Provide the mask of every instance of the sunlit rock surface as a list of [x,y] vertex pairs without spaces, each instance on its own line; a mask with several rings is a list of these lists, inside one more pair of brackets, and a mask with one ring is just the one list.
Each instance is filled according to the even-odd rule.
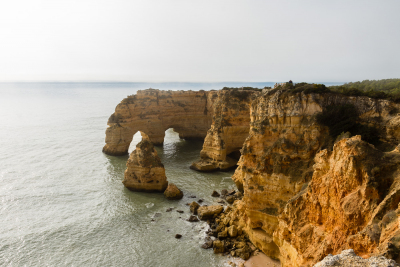
[[235,166],[240,156],[240,149],[248,134],[250,118],[249,113],[252,96],[260,94],[260,90],[227,89],[216,91],[166,91],[151,89],[137,91],[137,95],[132,95],[122,100],[108,120],[108,127],[106,131],[106,144],[103,149],[104,153],[111,155],[122,155],[127,153],[134,134],[139,131],[147,135],[154,145],[159,145],[163,142],[166,129],[172,128],[179,133],[180,138],[189,139],[204,139],[204,144],[200,156],[201,160],[193,164],[192,168],[201,171],[227,170]]
[[127,162],[123,183],[125,187],[133,191],[146,191],[151,192],[155,191],[162,192],[166,189],[168,184],[164,167],[152,143],[147,138],[143,138],[141,142],[138,143],[135,150],[131,154]]
[[[311,180],[314,171],[313,167],[315,155],[322,149],[333,145],[328,128],[317,123],[316,115],[329,105],[352,104],[356,107],[364,123],[375,126],[386,140],[397,142],[396,133],[399,129],[395,122],[398,115],[390,111],[396,108],[396,104],[386,100],[377,100],[366,97],[351,97],[335,94],[306,94],[302,92],[294,93],[284,89],[267,91],[251,102],[250,117],[250,132],[241,150],[242,154],[236,170],[232,178],[244,195],[243,200],[238,205],[240,224],[247,233],[251,241],[266,254],[274,258],[281,258],[284,264],[286,256],[280,238],[273,234],[281,227],[278,217],[284,210],[289,200],[300,192],[306,189]],[[386,127],[389,121],[393,122],[390,131]],[[300,243],[301,248],[306,250],[307,246]],[[330,252],[326,251],[324,256]]]
[[279,246],[284,266],[310,266],[321,260],[328,254],[339,254],[342,250],[351,248],[359,255],[363,257],[376,256],[384,256],[391,259],[398,259],[400,250],[399,208],[400,192],[400,152],[396,149],[391,152],[381,152],[372,145],[362,141],[360,136],[344,139],[335,144],[333,151],[323,150],[318,153],[315,158],[314,173],[309,186],[289,201],[279,218],[279,224],[274,236],[274,240]]

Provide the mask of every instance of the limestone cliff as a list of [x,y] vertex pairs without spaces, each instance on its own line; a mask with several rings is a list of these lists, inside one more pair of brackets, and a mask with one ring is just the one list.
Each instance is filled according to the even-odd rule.
[[352,138],[342,140],[335,144],[333,151],[323,150],[318,153],[315,158],[314,173],[309,186],[289,201],[279,218],[279,225],[274,235],[274,241],[280,247],[282,266],[311,266],[322,259],[328,254],[339,254],[342,250],[351,248],[361,257],[380,256],[395,259],[399,257],[400,247],[399,210],[400,192],[400,154],[398,149],[385,153],[378,150],[373,146],[361,140],[360,135]]
[[193,163],[191,168],[196,170],[203,171],[226,170],[236,165],[240,155],[240,150],[249,132],[250,124],[250,102],[262,92],[255,90],[233,90],[226,89],[218,92],[213,103],[213,112],[211,128],[208,131],[200,155],[201,159]]
[[180,138],[189,139],[205,139],[201,155],[201,161],[193,165],[194,169],[202,171],[211,171],[221,169],[227,169],[235,165],[240,155],[239,151],[248,134],[250,118],[250,102],[253,95],[259,94],[261,90],[246,90],[233,88],[216,91],[166,91],[151,89],[139,90],[136,95],[132,95],[122,100],[108,120],[108,127],[106,131],[106,144],[103,149],[104,153],[111,155],[122,155],[127,153],[134,134],[139,131],[147,135],[153,144],[162,145],[166,129],[172,128],[179,133]]
[[211,114],[207,111],[211,110],[212,103],[206,99],[217,92],[213,92],[197,91],[166,91],[151,89],[147,90],[139,90],[136,95],[129,96],[121,101],[117,106],[114,113],[110,117],[108,121],[108,127],[106,131],[106,144],[103,149],[103,152],[110,155],[122,155],[127,153],[134,134],[139,131],[146,134],[152,143],[156,145],[162,144],[164,140],[165,131],[171,127],[178,132],[180,137],[188,139],[195,138],[204,138],[211,124]]
[[150,192],[155,191],[164,192],[168,185],[164,167],[154,148],[153,144],[145,136],[142,141],[138,143],[135,150],[131,154],[127,162],[127,168],[125,171],[125,176],[123,183],[127,188],[133,191],[146,191]]
[[238,204],[239,214],[241,225],[248,235],[251,241],[266,254],[275,258],[283,257],[277,244],[280,239],[273,239],[274,232],[279,229],[278,215],[282,213],[289,200],[305,188],[311,180],[313,173],[314,157],[321,149],[332,146],[333,141],[329,134],[329,129],[317,123],[316,115],[324,110],[327,106],[334,105],[353,104],[357,109],[364,124],[376,126],[384,140],[396,140],[395,134],[389,136],[388,132],[394,132],[399,129],[396,125],[389,131],[387,125],[398,114],[390,115],[395,105],[389,101],[383,100],[376,100],[365,97],[350,97],[333,93],[317,94],[291,91],[284,88],[279,88],[264,93],[252,101],[250,109],[250,132],[243,146],[238,168],[232,178],[244,195],[243,200]]

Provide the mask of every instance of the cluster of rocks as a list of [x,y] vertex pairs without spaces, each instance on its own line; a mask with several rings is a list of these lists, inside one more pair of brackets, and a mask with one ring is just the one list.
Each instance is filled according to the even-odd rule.
[[[224,206],[220,205],[202,206],[198,203],[194,201],[189,206],[192,214],[188,220],[189,221],[194,222],[200,220],[206,221],[211,228],[207,231],[207,235],[205,242],[202,246],[202,248],[207,249],[213,248],[214,253],[222,253],[247,260],[256,249],[256,247],[249,242],[248,238],[242,229],[236,225],[236,221],[227,215],[234,209],[230,206],[227,206],[224,211]],[[219,193],[215,191],[212,194],[213,197],[220,197],[230,204],[233,204],[235,200],[243,198],[242,197],[241,193],[234,190],[227,191],[229,190],[224,189]]]
[[224,253],[227,255],[229,254],[234,257],[239,257],[246,260],[251,256],[254,251],[256,251],[256,247],[250,242],[247,236],[243,230],[241,226],[237,226],[234,220],[228,215],[232,209],[231,207],[227,207],[224,212],[222,212],[217,216],[215,218],[208,221],[210,228],[207,232],[208,236],[205,243],[201,247],[207,249],[212,247],[215,253]]
[[216,192],[218,191],[213,191],[211,195],[213,197],[220,197],[221,199],[221,200],[217,202],[221,204],[226,204],[225,201],[230,204],[233,204],[235,200],[240,199],[242,199],[243,196],[241,192],[237,192],[233,189],[228,191],[227,189],[223,189],[222,191],[221,189],[221,193]]

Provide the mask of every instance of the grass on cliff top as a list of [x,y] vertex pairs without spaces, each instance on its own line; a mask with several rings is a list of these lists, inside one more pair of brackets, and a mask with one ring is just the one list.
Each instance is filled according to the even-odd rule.
[[290,83],[286,83],[284,86],[280,85],[275,89],[270,91],[269,94],[273,93],[280,89],[289,89],[291,93],[295,93],[304,92],[305,94],[316,93],[335,93],[350,96],[365,96],[376,99],[384,99],[399,103],[400,101],[400,79],[385,79],[383,80],[377,80],[368,81],[370,80],[365,80],[361,82],[349,83],[339,86],[333,86],[327,87],[323,84],[318,84],[298,83],[294,85]]

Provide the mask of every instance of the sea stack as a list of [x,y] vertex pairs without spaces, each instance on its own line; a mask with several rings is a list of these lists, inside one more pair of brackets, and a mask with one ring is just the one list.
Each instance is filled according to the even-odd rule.
[[124,186],[133,191],[160,192],[164,192],[168,185],[167,179],[165,173],[165,169],[153,145],[149,139],[145,137],[143,137],[142,141],[138,143],[135,150],[131,154],[127,162],[127,168],[125,171],[125,177],[123,181]]

